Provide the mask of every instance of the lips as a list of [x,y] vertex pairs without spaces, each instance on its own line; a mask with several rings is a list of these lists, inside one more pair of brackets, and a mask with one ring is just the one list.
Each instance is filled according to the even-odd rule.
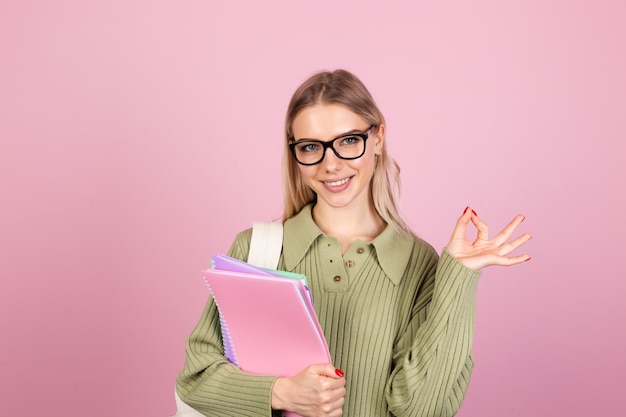
[[353,177],[349,177],[340,180],[334,181],[325,181],[324,184],[328,186],[335,187],[337,187],[347,183]]
[[353,176],[337,180],[325,181],[320,181],[324,186],[324,188],[330,192],[334,193],[338,193],[343,191],[347,189],[350,185],[353,178]]

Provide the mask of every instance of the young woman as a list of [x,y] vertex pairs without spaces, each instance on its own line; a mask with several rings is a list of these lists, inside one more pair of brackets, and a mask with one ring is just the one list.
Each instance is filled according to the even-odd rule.
[[[490,265],[514,265],[530,259],[528,255],[507,256],[530,239],[529,233],[510,239],[524,217],[516,216],[504,230],[490,240],[487,226],[469,206],[459,216],[450,241],[439,257],[429,244],[414,235],[399,215],[396,202],[399,169],[386,150],[384,118],[365,86],[350,72],[340,70],[316,74],[302,84],[292,98],[287,111],[284,167],[285,197],[283,250],[278,268],[307,275],[318,315],[333,359],[333,364],[312,364],[290,378],[248,374],[229,363],[224,356],[217,308],[210,298],[200,321],[188,339],[186,364],[177,381],[177,393],[187,404],[209,416],[270,416],[284,409],[305,416],[379,417],[386,416],[452,416],[458,411],[468,386],[473,364],[471,355],[476,289],[480,269]],[[246,261],[252,230],[240,232],[229,251],[229,255]],[[477,228],[477,240],[468,241],[466,231],[470,222]]]

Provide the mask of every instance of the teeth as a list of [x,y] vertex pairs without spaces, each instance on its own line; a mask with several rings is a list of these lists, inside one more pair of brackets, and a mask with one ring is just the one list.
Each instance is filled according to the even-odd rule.
[[335,186],[339,186],[344,184],[348,182],[349,178],[346,178],[341,180],[332,182],[326,182],[327,185],[335,187]]

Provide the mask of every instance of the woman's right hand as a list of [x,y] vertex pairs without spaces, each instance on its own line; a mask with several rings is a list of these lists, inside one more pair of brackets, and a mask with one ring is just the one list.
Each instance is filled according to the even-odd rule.
[[344,403],[345,389],[345,379],[342,371],[329,364],[311,365],[292,377],[280,378],[276,380],[272,389],[272,408],[294,412],[304,417],[337,417],[342,415],[342,407]]

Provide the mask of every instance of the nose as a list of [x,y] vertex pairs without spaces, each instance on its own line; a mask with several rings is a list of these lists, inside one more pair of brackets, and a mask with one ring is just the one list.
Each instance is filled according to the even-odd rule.
[[325,150],[325,154],[323,159],[321,163],[326,171],[331,172],[339,169],[342,163],[342,159],[336,155],[331,147],[330,147]]

